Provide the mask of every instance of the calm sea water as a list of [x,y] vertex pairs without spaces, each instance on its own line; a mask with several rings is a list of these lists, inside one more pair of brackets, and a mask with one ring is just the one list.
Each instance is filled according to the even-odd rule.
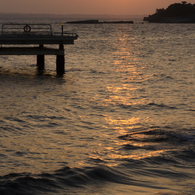
[[[187,194],[195,194],[195,36],[195,24],[154,24],[142,23],[141,19],[132,24],[96,24],[70,25],[64,24],[64,31],[76,32],[79,36],[74,45],[66,45],[66,74],[62,77],[56,76],[55,67],[56,56],[46,56],[45,70],[41,76],[36,69],[36,56],[0,56],[0,195],[9,195],[70,194],[113,194],[117,195],[136,194],[172,194],[176,195]],[[51,23],[54,31],[60,31],[61,25],[67,19],[1,19],[0,23],[8,22]]]

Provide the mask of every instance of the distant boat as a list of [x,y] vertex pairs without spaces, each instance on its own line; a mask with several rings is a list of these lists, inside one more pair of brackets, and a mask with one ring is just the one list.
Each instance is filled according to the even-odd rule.
[[70,21],[66,23],[79,24],[96,24],[100,22],[97,20],[81,20],[79,21]]

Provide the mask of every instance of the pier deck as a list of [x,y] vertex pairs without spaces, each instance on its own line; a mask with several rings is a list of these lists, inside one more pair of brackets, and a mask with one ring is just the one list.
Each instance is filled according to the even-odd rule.
[[[76,33],[68,33],[63,31],[63,23],[61,28],[62,32],[53,33],[52,29],[50,24],[15,24],[9,23],[11,24],[2,24],[2,32],[0,36],[0,55],[37,55],[37,65],[39,69],[44,69],[44,55],[57,55],[56,66],[57,74],[63,74],[65,70],[64,47],[65,44],[74,44],[74,40],[76,40],[78,36]],[[43,45],[59,45],[59,49],[46,47]],[[38,47],[34,46],[38,44]],[[34,45],[30,47],[29,45]]]
[[0,35],[0,44],[9,45],[7,44],[11,45],[30,44],[74,44],[74,40],[78,37],[76,33],[62,33],[64,34],[54,35],[45,35],[23,34],[14,35],[16,34],[2,35]]
[[64,50],[57,49],[53,48],[43,47],[0,47],[0,55],[64,55]]

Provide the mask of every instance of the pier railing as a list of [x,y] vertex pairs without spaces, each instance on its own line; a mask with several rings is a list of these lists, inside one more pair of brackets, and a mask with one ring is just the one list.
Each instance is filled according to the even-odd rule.
[[27,24],[7,23],[2,25],[2,35],[20,35],[24,36],[35,35],[51,35],[53,34],[51,25],[49,24]]
[[65,32],[63,30],[63,23],[62,26],[62,32],[53,32],[52,27],[50,24],[22,24],[12,23],[2,24],[2,30],[1,35],[6,36],[10,36],[15,37],[13,36],[19,37],[23,36],[21,37],[39,36],[60,36],[71,37],[75,37],[79,36],[75,33]]

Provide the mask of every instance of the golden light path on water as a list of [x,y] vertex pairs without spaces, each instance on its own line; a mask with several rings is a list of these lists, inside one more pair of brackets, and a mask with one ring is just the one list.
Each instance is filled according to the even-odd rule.
[[[141,98],[136,98],[141,96],[139,93],[148,94],[144,91],[142,83],[149,79],[154,75],[148,75],[147,70],[147,61],[145,64],[141,64],[141,59],[134,55],[135,51],[140,46],[136,45],[136,40],[128,40],[134,44],[127,44],[127,35],[117,35],[124,37],[118,39],[118,44],[114,46],[118,49],[112,54],[114,57],[113,66],[116,67],[115,72],[121,76],[121,82],[119,83],[114,82],[106,86],[109,97],[102,101],[102,105],[106,106],[110,105],[117,106],[117,105],[129,108],[133,107],[134,108],[147,105],[153,101],[145,97]],[[144,143],[138,142],[111,138],[109,135],[103,135],[110,139],[111,139],[117,147],[112,146],[104,147],[104,154],[102,154],[102,151],[95,151],[90,157],[93,159],[99,159],[103,161],[108,161],[110,166],[118,166],[117,160],[124,159],[129,159],[138,160],[157,156],[161,155],[168,150],[161,149],[153,151],[148,151],[143,149],[135,150],[128,154],[122,151],[118,151],[115,149],[119,146],[130,145],[140,147],[140,148],[146,145],[149,145],[149,143]],[[113,128],[116,133],[120,136],[129,133],[134,129],[138,129],[142,123],[150,123],[153,119],[146,115],[137,116],[137,114],[126,114],[110,116],[107,114],[102,114],[107,124],[104,128]],[[138,141],[141,138],[146,135],[139,134],[134,135]]]

